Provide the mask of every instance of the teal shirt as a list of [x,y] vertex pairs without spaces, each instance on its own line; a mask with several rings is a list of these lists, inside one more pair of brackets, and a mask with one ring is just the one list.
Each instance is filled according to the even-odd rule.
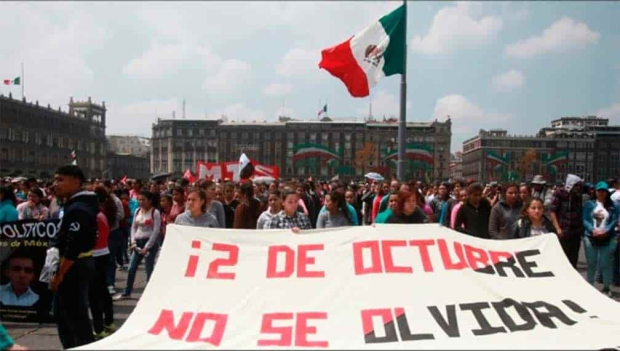
[[388,218],[393,214],[393,213],[392,209],[388,208],[386,210],[378,214],[376,218],[375,219],[375,223],[386,223]]
[[129,204],[130,215],[127,219],[127,223],[130,227],[132,225],[133,219],[135,212],[139,206],[139,205],[138,201],[134,198],[131,198],[130,196],[128,206]]
[[5,350],[14,345],[14,341],[13,340],[8,334],[4,327],[0,323],[0,350]]
[[8,222],[13,221],[17,221],[18,219],[18,212],[12,201],[7,199],[7,200],[0,202],[0,223]]

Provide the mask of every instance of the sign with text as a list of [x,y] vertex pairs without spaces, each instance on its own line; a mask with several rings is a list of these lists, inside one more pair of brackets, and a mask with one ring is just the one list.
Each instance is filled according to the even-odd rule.
[[[210,163],[199,161],[197,163],[197,179],[203,179],[208,178],[214,180],[224,179],[228,178],[230,180],[237,182],[240,180],[239,175],[239,162],[234,162]],[[278,180],[279,177],[279,167],[259,164],[252,160],[254,167],[254,176],[268,176]]]
[[51,293],[47,284],[39,281],[39,277],[46,258],[46,252],[52,239],[56,238],[59,228],[60,219],[50,219],[45,221],[25,220],[0,223],[0,261],[1,265],[0,280],[0,320],[19,322],[34,322],[45,323],[51,321]]
[[81,348],[86,349],[185,349],[192,348],[251,349],[263,348],[278,349],[509,349],[522,348],[549,349],[592,349],[619,347],[620,304],[606,297],[592,287],[570,266],[555,235],[546,235],[518,240],[494,241],[475,238],[432,224],[419,225],[384,225],[316,230],[295,234],[288,230],[269,231],[208,229],[170,225],[156,269],[138,305],[121,329],[109,337]]

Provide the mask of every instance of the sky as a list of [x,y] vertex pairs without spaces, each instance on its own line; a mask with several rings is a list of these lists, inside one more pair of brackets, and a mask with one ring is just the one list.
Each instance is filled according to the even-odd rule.
[[[366,118],[371,104],[374,118],[398,116],[400,75],[383,78],[366,98],[351,98],[342,82],[318,67],[321,50],[339,44],[402,4],[398,2],[347,1],[295,2],[2,2],[0,8],[0,79],[11,79],[20,75],[20,65],[24,63],[25,98],[66,111],[69,98],[107,102],[107,134],[134,134],[150,137],[152,125],[160,118],[181,118],[184,99],[187,119],[217,119],[223,116],[235,121],[273,121],[280,115],[309,120],[316,119],[318,110],[326,103],[331,118]],[[407,51],[407,121],[423,122],[453,120],[452,151],[461,150],[463,141],[476,135],[479,129],[503,128],[516,135],[533,134],[553,120],[565,116],[595,115],[611,119],[612,124],[620,125],[620,2],[437,2],[408,2]],[[20,87],[1,85],[0,94],[21,97]]]

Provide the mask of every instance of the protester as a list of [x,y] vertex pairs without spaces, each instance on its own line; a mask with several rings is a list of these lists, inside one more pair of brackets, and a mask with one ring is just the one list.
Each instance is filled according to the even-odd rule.
[[223,205],[219,201],[215,200],[215,183],[210,180],[204,180],[200,182],[199,188],[203,190],[207,196],[207,202],[206,204],[207,212],[211,213],[217,220],[219,228],[225,228],[226,224],[225,213]]
[[[345,201],[346,201],[348,205],[352,206],[355,210],[358,220],[363,218],[363,216],[361,208],[361,200],[360,203],[356,202],[356,194],[354,190],[350,189],[348,189],[345,193]],[[361,223],[356,224],[361,226]]]
[[109,335],[115,331],[116,327],[113,322],[113,303],[107,287],[107,270],[110,263],[108,242],[109,232],[109,222],[115,220],[117,210],[116,205],[104,187],[97,187],[94,191],[99,202],[100,210],[97,215],[98,235],[93,249],[93,253],[95,268],[95,275],[91,281],[89,287],[89,302],[95,335],[95,339],[100,339]]
[[572,174],[568,174],[565,186],[557,190],[549,208],[551,219],[554,224],[564,252],[572,265],[576,270],[577,266],[579,251],[584,228],[583,226],[582,213],[583,206],[581,196],[582,179],[577,176]]
[[182,213],[186,210],[186,203],[185,205],[186,197],[185,190],[180,186],[175,186],[172,191],[172,201],[173,201],[169,216],[170,223],[175,223],[176,217]]
[[125,217],[123,220],[125,222],[125,226],[123,229],[122,251],[123,265],[119,268],[122,270],[128,269],[126,265],[129,263],[129,257],[128,250],[129,240],[131,232],[131,227],[133,223],[133,217],[135,213],[139,206],[137,199],[130,197],[128,188],[121,190],[120,198],[123,206]]
[[108,245],[110,253],[109,260],[110,258],[110,265],[108,265],[107,277],[108,279],[108,288],[111,295],[116,293],[115,286],[117,264],[120,268],[124,265],[122,251],[124,246],[123,245],[124,236],[123,231],[120,226],[120,222],[124,219],[124,210],[122,201],[117,196],[114,192],[114,186],[111,181],[107,180],[103,184],[117,209],[115,219],[109,222],[110,230],[108,241]]
[[161,215],[159,210],[154,207],[153,201],[154,197],[152,193],[148,191],[142,191],[138,197],[140,205],[134,216],[131,232],[131,243],[130,248],[132,252],[128,274],[126,287],[123,293],[115,295],[113,299],[118,300],[130,297],[132,292],[137,269],[143,258],[145,259],[147,282],[149,281],[154,269],[156,255],[159,248],[158,238],[160,234],[161,226]]
[[351,226],[352,222],[347,204],[344,198],[342,191],[336,190],[326,195],[325,200],[325,206],[327,210],[319,214],[317,222],[316,228],[327,228],[347,226]]
[[556,230],[552,222],[544,213],[545,212],[543,200],[536,197],[529,197],[520,211],[520,217],[516,222],[511,225],[509,238],[513,239],[514,238],[523,238],[551,233],[555,234]]
[[381,182],[377,188],[377,194],[374,199],[372,205],[372,214],[371,218],[372,222],[374,222],[379,212],[381,200],[385,196],[389,193],[389,184],[386,182],[382,183]]
[[261,204],[259,200],[254,197],[254,190],[252,184],[248,181],[240,186],[241,188],[242,199],[235,211],[235,216],[233,226],[236,229],[256,229],[258,220],[261,214]]
[[298,212],[297,208],[299,204],[299,199],[297,193],[291,189],[285,189],[282,194],[283,204],[283,211],[274,216],[265,223],[264,228],[267,229],[292,229],[293,232],[298,234],[302,230],[311,229],[311,225],[307,216],[303,213]]
[[173,200],[172,199],[172,195],[168,193],[164,193],[160,198],[160,203],[161,215],[162,219],[161,224],[160,245],[162,245],[166,234],[166,226],[170,223],[174,223],[174,220],[170,214],[172,207]]
[[456,220],[459,209],[462,207],[467,200],[467,190],[465,189],[461,189],[459,193],[459,197],[458,198],[459,200],[457,204],[455,204],[451,212],[450,219],[450,228],[455,229]]
[[9,186],[0,187],[0,223],[18,220],[19,215],[16,207],[17,203],[17,199],[11,187]]
[[531,183],[531,197],[537,197],[543,200],[544,204],[546,210],[549,210],[553,200],[554,192],[552,188],[548,186],[542,175],[535,175]]
[[43,193],[40,188],[35,187],[29,190],[27,197],[27,201],[23,202],[17,206],[18,216],[19,220],[31,219],[39,221],[49,218],[49,209],[40,202],[44,197]]
[[489,239],[489,221],[491,209],[490,201],[486,198],[482,198],[483,189],[481,183],[471,183],[467,189],[467,200],[464,205],[462,205],[458,212],[455,224],[455,230],[476,237]]
[[597,268],[600,268],[603,282],[603,293],[611,297],[610,287],[612,278],[612,257],[616,247],[616,227],[620,214],[620,208],[611,200],[607,183],[603,181],[596,184],[596,198],[587,202],[583,209],[583,227],[585,228],[583,241],[587,264],[587,281],[593,285]]
[[265,229],[265,223],[273,217],[282,211],[282,200],[280,191],[276,190],[272,190],[274,191],[269,191],[268,200],[268,208],[260,216],[257,222],[257,229]]
[[394,212],[393,212],[396,208],[398,204],[398,189],[397,191],[393,191],[387,196],[386,197],[388,200],[388,205],[386,210],[382,212],[380,212],[374,222],[378,224],[382,223],[386,223],[386,221],[389,217],[393,215]]
[[78,166],[71,165],[61,167],[56,171],[54,185],[58,197],[66,199],[62,220],[57,236],[53,239],[51,246],[59,249],[60,261],[56,274],[50,279],[50,289],[55,292],[53,300],[53,312],[57,325],[60,340],[64,349],[76,347],[91,343],[94,339],[89,315],[88,292],[89,283],[95,273],[94,260],[91,253],[97,237],[97,222],[96,217],[99,210],[98,200],[94,193],[80,190],[85,179],[83,172]]
[[518,189],[518,185],[514,183],[509,183],[502,186],[503,194],[503,199],[498,202],[492,209],[489,221],[489,234],[492,239],[509,239],[511,234],[511,228],[515,221],[519,218],[521,211],[521,203],[519,200]]
[[[390,193],[394,192],[398,192],[400,190],[404,190],[406,189],[401,189],[401,185],[399,184],[401,183],[396,180],[394,180],[390,182],[389,194]],[[384,211],[388,208],[389,196],[383,196],[380,203],[379,212],[380,213]],[[405,185],[407,184],[402,184]]]
[[202,190],[193,190],[188,193],[186,204],[186,211],[177,216],[174,224],[190,226],[214,228],[220,228],[219,224],[216,219],[211,213],[207,212],[206,204],[207,202],[207,194]]
[[449,214],[457,202],[450,197],[450,186],[447,182],[442,182],[439,186],[437,195],[433,199],[429,205],[432,210],[437,223],[445,226],[449,225]]
[[429,221],[427,217],[418,205],[417,200],[418,193],[402,190],[398,192],[397,200],[391,215],[386,219],[385,223],[410,224],[428,223]]
[[532,193],[530,186],[525,183],[521,183],[519,187],[519,196],[520,202],[524,204],[528,201],[531,196],[531,191]]
[[[224,208],[226,228],[233,228],[235,212],[236,209],[239,204],[238,200],[234,199],[235,185],[231,182],[226,182],[223,187],[223,199],[222,203]],[[272,185],[275,183],[270,184],[270,189],[273,189]],[[277,190],[277,187],[274,188]]]

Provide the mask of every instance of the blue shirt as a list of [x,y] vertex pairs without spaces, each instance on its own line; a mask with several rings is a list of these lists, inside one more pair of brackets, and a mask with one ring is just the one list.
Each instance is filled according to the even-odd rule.
[[8,306],[19,306],[28,307],[34,305],[39,299],[39,295],[33,292],[29,287],[27,291],[18,297],[14,292],[11,283],[9,283],[0,287],[0,301],[3,305]]
[[1,202],[0,203],[0,223],[13,221],[17,221],[18,219],[18,212],[12,201],[7,199]]

